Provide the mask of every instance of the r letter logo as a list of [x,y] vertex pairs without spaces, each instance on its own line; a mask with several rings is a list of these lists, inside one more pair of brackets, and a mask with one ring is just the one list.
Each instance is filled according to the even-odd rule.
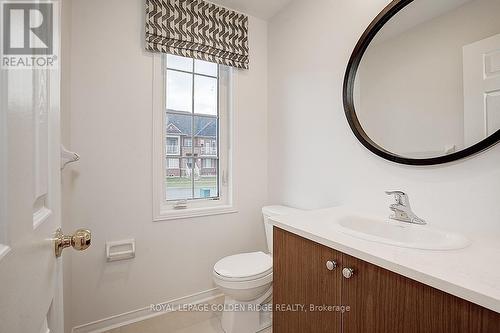
[[50,2],[40,2],[2,2],[2,44],[3,48],[2,61],[2,67],[13,68],[30,68],[53,67],[56,59],[54,52],[54,3]]

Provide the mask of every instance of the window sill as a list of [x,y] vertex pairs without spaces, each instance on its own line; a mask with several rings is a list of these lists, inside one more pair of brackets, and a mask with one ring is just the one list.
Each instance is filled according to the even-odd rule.
[[209,207],[191,208],[175,210],[176,209],[165,209],[161,210],[159,214],[153,218],[153,222],[170,221],[168,220],[184,219],[215,215],[230,214],[238,212],[237,208],[231,205],[223,205],[221,206],[213,207]]

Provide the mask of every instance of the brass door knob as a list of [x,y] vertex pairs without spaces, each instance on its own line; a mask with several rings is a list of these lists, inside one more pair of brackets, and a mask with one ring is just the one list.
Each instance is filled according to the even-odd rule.
[[82,251],[88,248],[91,244],[91,231],[84,229],[79,229],[71,236],[67,236],[62,233],[61,228],[58,228],[55,234],[54,243],[54,248],[56,257],[60,257],[62,253],[63,249],[71,246],[78,251]]

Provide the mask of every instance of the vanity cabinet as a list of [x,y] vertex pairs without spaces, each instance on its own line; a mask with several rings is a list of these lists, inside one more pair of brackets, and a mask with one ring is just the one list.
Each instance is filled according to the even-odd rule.
[[[331,333],[340,333],[341,323],[341,314],[324,311],[310,311],[309,304],[321,305],[326,304],[336,305],[341,303],[341,273],[338,267],[342,254],[334,250],[314,242],[308,241],[296,235],[274,228],[273,250],[274,254],[273,263],[273,333],[277,332],[290,333],[298,332]],[[329,270],[326,265],[329,260],[332,264]]]
[[[493,333],[500,333],[500,314],[359,259],[339,252],[296,235],[275,227],[274,232],[274,249],[273,298],[274,307],[273,316],[273,333],[319,333],[323,332],[364,333]],[[340,305],[349,306],[349,311],[342,312],[324,308],[316,308],[317,311],[310,311],[310,305]],[[344,277],[341,271],[347,267],[353,270],[352,276],[348,278]],[[330,271],[327,267],[326,261],[336,261],[336,267]],[[298,305],[305,305],[305,311],[291,308]]]

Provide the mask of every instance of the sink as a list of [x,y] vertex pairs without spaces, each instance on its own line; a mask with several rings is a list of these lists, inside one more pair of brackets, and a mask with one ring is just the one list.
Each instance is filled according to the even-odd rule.
[[470,242],[466,237],[458,233],[451,232],[432,228],[427,225],[418,225],[407,223],[392,221],[386,221],[354,215],[340,217],[337,221],[340,231],[351,236],[362,239],[401,247],[431,250],[454,250],[463,248],[468,246]]

